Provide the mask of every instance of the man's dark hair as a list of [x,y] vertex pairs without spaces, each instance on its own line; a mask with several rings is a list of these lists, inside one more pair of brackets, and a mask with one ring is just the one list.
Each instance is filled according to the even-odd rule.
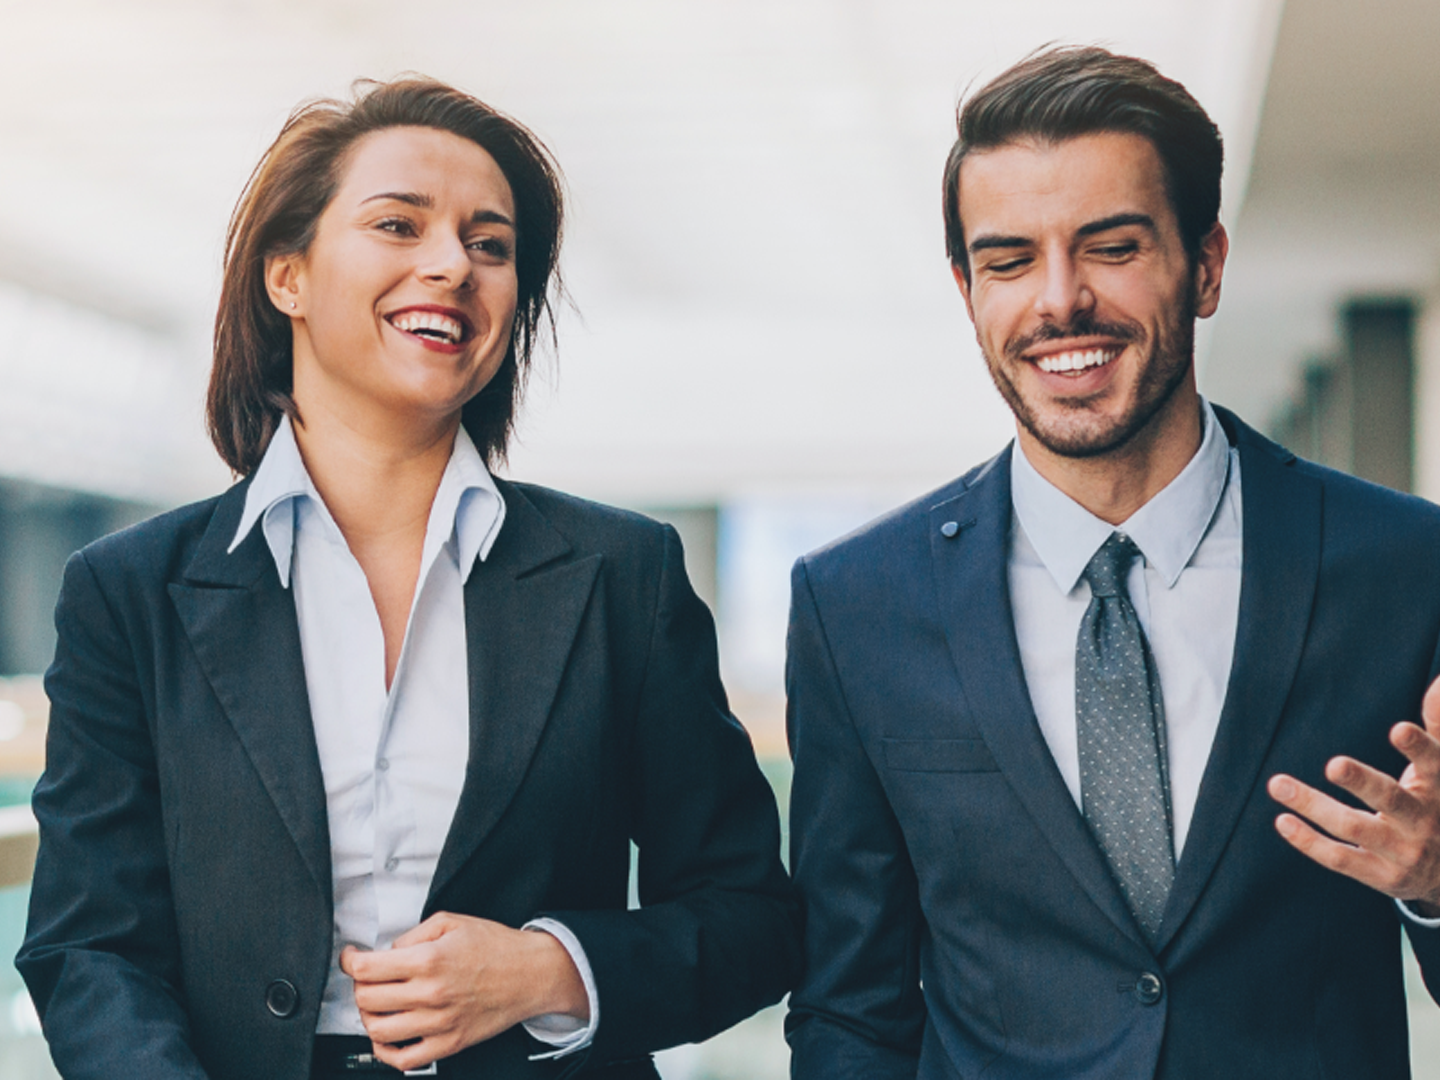
[[949,259],[969,279],[970,271],[959,205],[960,169],[967,155],[1027,140],[1054,143],[1079,136],[1107,132],[1136,134],[1151,141],[1163,165],[1168,196],[1177,218],[1183,245],[1193,263],[1202,242],[1218,221],[1223,157],[1221,134],[1197,101],[1180,83],[1161,75],[1151,63],[1096,47],[1053,47],[1034,53],[1000,75],[963,102],[957,113],[958,136],[947,159],[943,183],[943,210]]
[[246,476],[258,465],[283,414],[297,417],[292,391],[292,346],[290,322],[270,301],[265,284],[265,262],[270,257],[305,253],[314,237],[319,219],[337,190],[350,150],[364,135],[395,127],[425,127],[454,134],[476,144],[493,158],[511,187],[516,213],[517,308],[508,349],[497,374],[463,407],[462,422],[478,450],[492,467],[503,458],[538,336],[551,322],[553,298],[562,292],[557,263],[562,231],[563,203],[559,170],[543,143],[515,120],[455,88],[433,80],[411,76],[390,83],[359,81],[352,101],[316,100],[297,108],[256,168],[234,211],[227,234],[221,294],[215,325],[213,363],[207,401],[207,427],[219,454],[236,473]]

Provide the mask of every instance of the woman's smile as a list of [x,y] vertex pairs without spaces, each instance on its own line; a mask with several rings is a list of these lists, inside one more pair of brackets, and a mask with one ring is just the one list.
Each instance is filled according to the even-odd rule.
[[493,378],[509,351],[517,303],[516,214],[510,185],[494,159],[475,143],[443,130],[399,126],[373,133],[356,142],[332,201],[320,217],[314,239],[304,254],[276,260],[268,277],[279,307],[291,317],[294,334],[294,396],[303,418],[308,408],[394,420],[457,423],[461,408]]

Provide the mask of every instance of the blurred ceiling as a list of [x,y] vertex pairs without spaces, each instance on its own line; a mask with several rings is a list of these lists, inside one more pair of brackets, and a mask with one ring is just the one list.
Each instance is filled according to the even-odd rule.
[[[1240,205],[1279,13],[1280,0],[531,0],[523,4],[470,0],[55,0],[46,4],[5,2],[0,81],[0,474],[170,503],[218,489],[227,479],[204,442],[199,417],[224,222],[249,171],[294,104],[310,96],[344,94],[354,78],[420,71],[455,83],[523,120],[551,146],[569,178],[572,218],[564,261],[576,311],[562,318],[559,360],[535,386],[511,465],[517,475],[624,502],[710,502],[748,492],[836,489],[917,492],[993,452],[1009,434],[1009,417],[988,384],[943,255],[937,188],[960,91],[1048,41],[1100,42],[1150,57],[1197,92],[1227,134],[1230,209]],[[1300,169],[1313,147],[1285,143],[1284,168]]]

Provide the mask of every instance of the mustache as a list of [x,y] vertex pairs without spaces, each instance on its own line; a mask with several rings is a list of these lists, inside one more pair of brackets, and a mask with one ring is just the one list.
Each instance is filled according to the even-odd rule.
[[1102,321],[1081,313],[1063,325],[1051,322],[1045,322],[1032,332],[1010,340],[1005,347],[1006,356],[1013,360],[1020,360],[1024,353],[1037,345],[1051,341],[1082,337],[1107,337],[1126,344],[1141,340],[1143,333],[1138,325],[1133,324]]

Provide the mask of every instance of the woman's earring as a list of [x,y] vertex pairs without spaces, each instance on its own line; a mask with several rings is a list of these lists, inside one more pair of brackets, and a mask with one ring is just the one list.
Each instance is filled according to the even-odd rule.
[[296,309],[297,305],[293,299],[290,303],[290,307],[292,310]]

